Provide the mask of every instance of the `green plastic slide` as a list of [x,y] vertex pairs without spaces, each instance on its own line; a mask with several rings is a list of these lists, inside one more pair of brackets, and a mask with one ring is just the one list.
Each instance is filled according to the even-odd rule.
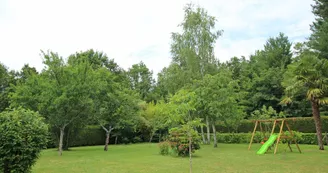
[[262,146],[257,152],[257,154],[265,154],[269,147],[274,144],[275,140],[277,139],[278,135],[274,134],[272,134],[268,140],[268,141],[265,142]]

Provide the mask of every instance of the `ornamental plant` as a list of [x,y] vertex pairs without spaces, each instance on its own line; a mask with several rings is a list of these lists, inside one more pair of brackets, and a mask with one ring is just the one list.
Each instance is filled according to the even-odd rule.
[[46,146],[47,142],[48,129],[47,125],[43,122],[43,118],[37,113],[32,111],[26,110],[20,108],[7,111],[0,113],[0,172],[8,173],[15,172],[19,172],[23,173],[30,172],[32,166],[36,161],[38,157],[41,150]]

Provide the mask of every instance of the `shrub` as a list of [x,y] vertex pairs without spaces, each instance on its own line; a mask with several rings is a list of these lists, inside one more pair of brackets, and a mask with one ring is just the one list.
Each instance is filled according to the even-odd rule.
[[0,172],[23,172],[30,172],[31,167],[36,161],[38,157],[40,152],[47,144],[48,132],[48,128],[39,114],[37,113],[19,108],[12,110],[0,113],[0,132],[1,136],[0,141]]
[[303,133],[301,139],[299,139],[298,143],[303,144],[317,144],[317,137],[315,133]]
[[158,144],[160,149],[160,154],[163,155],[168,155],[169,154],[169,150],[170,144],[168,141],[163,141],[165,142],[162,142]]
[[[252,133],[220,133],[218,134],[217,135],[217,139],[219,143],[249,143],[251,138]],[[299,144],[317,144],[317,138],[315,133],[304,133],[293,131],[294,136],[296,140]],[[262,140],[263,142],[263,134],[257,131],[254,136],[253,141],[253,143],[260,143]],[[288,141],[286,139],[282,139],[282,142],[285,143]],[[290,135],[288,131],[284,133],[288,136]],[[266,136],[269,137],[270,134],[268,132]]]
[[127,137],[123,137],[122,142],[124,144],[128,144],[130,142],[128,138]]
[[[173,128],[169,130],[169,136],[168,138],[172,154],[175,154],[179,156],[185,156],[189,155],[189,138],[186,131],[185,131],[181,128]],[[194,150],[199,150],[200,148],[201,139],[197,132],[198,131],[192,130],[191,133],[192,141],[191,148],[191,152],[193,153],[196,151]]]
[[[288,122],[293,131],[294,130],[304,133],[316,133],[314,121],[312,117],[299,117],[294,120],[288,120]],[[235,132],[244,133],[248,133],[253,131],[255,123],[253,121],[247,120],[242,120],[237,128],[237,131]],[[218,128],[218,132],[224,133],[228,133],[233,132],[233,128],[229,128],[221,122],[218,122],[216,125],[217,130]],[[322,126],[322,132],[328,132],[328,116],[321,116]],[[269,127],[272,128],[272,125]]]
[[135,136],[133,139],[133,143],[138,143],[142,142],[142,140],[139,136]]
[[69,141],[69,147],[87,146],[100,145],[104,145],[106,136],[105,135],[105,131],[99,126],[96,125],[92,126],[87,126],[79,131],[79,133],[75,136],[69,135],[72,137]]

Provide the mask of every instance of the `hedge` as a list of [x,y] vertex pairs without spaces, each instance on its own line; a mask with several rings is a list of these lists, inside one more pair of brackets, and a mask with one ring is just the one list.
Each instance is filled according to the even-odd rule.
[[[314,121],[312,117],[299,117],[301,118],[297,118],[294,120],[288,120],[288,122],[292,130],[305,133],[316,133]],[[218,132],[225,133],[235,132],[240,133],[245,133],[252,132],[254,128],[255,124],[253,121],[249,120],[243,120],[238,126],[236,129],[238,130],[234,130],[226,126],[222,123],[217,123],[216,127]],[[322,132],[328,132],[328,116],[321,116],[322,126]],[[268,126],[271,130],[272,127],[272,124]]]
[[[104,145],[105,139],[105,131],[98,126],[87,126],[87,127],[80,129],[70,133],[68,143],[69,147],[85,146],[100,145]],[[231,143],[248,143],[250,139],[250,133],[253,131],[255,123],[249,120],[243,120],[238,126],[237,130],[233,130],[227,127],[222,123],[218,123],[216,126],[218,133],[218,142]],[[294,121],[292,120],[288,120],[289,125],[293,131],[302,132],[302,138],[298,139],[299,143],[310,144],[316,144],[317,142],[315,134],[315,126],[312,117],[304,117],[302,118],[298,118]],[[120,144],[124,143],[125,144],[130,143],[149,142],[148,134],[134,133],[129,129],[124,129],[119,131],[121,136],[118,136],[117,143]],[[49,141],[47,147],[52,148],[57,147],[58,143],[57,141],[58,135],[50,133],[49,136]],[[322,116],[322,132],[328,132],[328,116]],[[110,144],[114,144],[115,142],[114,130],[111,136],[110,140]],[[254,141],[259,142],[261,134],[257,131],[257,136],[255,136]],[[159,141],[158,135],[154,135],[153,141]],[[64,146],[67,142],[67,136],[64,136]],[[269,124],[267,130],[270,130],[272,128],[272,124]],[[235,133],[229,133],[231,132],[237,132]],[[275,129],[278,131],[278,128]],[[203,130],[206,132],[206,129]],[[58,130],[54,131],[57,132]]]
[[[251,138],[252,133],[218,133],[217,136],[217,141],[220,143],[236,143],[234,144],[243,143],[249,143]],[[295,137],[298,143],[301,144],[317,144],[317,138],[315,133],[307,133],[293,132],[295,133]],[[260,143],[263,139],[263,137],[262,133],[258,132],[256,132],[254,136],[253,143]],[[323,142],[326,143],[326,140]]]
[[[69,134],[69,138],[67,141],[67,131],[64,135],[64,146],[66,146],[68,141],[68,147],[64,147],[67,149],[69,147],[87,146],[104,145],[106,136],[105,137],[105,132],[101,127],[97,126],[87,126],[84,128],[76,130],[76,132],[71,132],[71,130]],[[117,143],[120,144],[137,143],[146,141],[147,140],[141,138],[139,134],[131,133],[128,128],[127,130],[120,130],[121,134],[117,139]],[[56,134],[58,130],[53,130],[55,131],[49,132],[47,148],[57,148],[58,146],[58,134]],[[116,136],[114,136],[115,130],[113,130],[110,139],[110,144],[114,144]]]

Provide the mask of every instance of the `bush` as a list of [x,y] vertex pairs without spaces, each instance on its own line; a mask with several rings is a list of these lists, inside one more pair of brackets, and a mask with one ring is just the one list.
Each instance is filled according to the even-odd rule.
[[31,111],[25,110],[20,108],[0,113],[0,132],[1,136],[0,141],[0,172],[23,172],[30,172],[31,167],[36,161],[38,157],[40,152],[47,144],[48,128],[39,114]]
[[[217,141],[220,143],[249,143],[251,138],[252,133],[220,133],[218,134],[217,135]],[[296,140],[299,144],[317,144],[317,138],[315,133],[304,133],[293,131],[294,136]],[[263,134],[257,131],[254,136],[253,141],[253,143],[259,143],[264,140],[263,135]],[[288,141],[286,139],[282,139],[282,142],[285,143]],[[285,132],[285,135],[289,136],[290,135],[289,132]],[[268,133],[266,135],[268,138],[270,134]]]
[[131,143],[130,142],[130,141],[127,137],[123,137],[122,139],[122,143],[125,144]]
[[142,142],[142,140],[139,136],[135,136],[133,139],[133,143],[138,143]]
[[[70,147],[87,146],[100,145],[104,145],[105,143],[105,131],[99,126],[93,125],[91,126],[85,126],[87,127],[71,130],[68,129],[72,127],[70,127],[66,128],[64,136],[64,139],[63,144],[65,149],[67,149]],[[56,148],[58,147],[59,139],[59,131],[56,127],[49,132],[49,133],[48,137],[49,141],[47,145],[47,148]]]
[[163,141],[165,142],[162,142],[158,144],[160,149],[160,154],[163,155],[168,155],[169,154],[169,150],[170,144],[168,141]]
[[106,137],[105,132],[100,126],[88,126],[80,130],[78,134],[69,140],[69,147],[87,146],[100,145],[104,145]]
[[[168,139],[172,153],[173,155],[184,156],[188,156],[189,154],[189,138],[186,131],[185,131],[181,128],[173,128],[169,130],[169,135]],[[191,134],[192,140],[191,148],[191,152],[194,153],[195,151],[200,149],[201,138],[200,137],[196,131],[192,130]]]
[[[316,133],[316,131],[314,121],[312,117],[298,117],[294,120],[289,119],[288,122],[292,130],[298,131],[304,133]],[[216,125],[217,130],[218,128],[218,132],[225,133],[237,132],[240,133],[248,133],[253,131],[255,124],[253,121],[249,120],[245,120],[241,121],[237,128],[237,131],[234,131],[233,128],[230,128],[226,126],[223,122],[218,122]],[[328,116],[321,116],[322,126],[322,132],[328,132]],[[272,125],[269,127],[272,128]]]

